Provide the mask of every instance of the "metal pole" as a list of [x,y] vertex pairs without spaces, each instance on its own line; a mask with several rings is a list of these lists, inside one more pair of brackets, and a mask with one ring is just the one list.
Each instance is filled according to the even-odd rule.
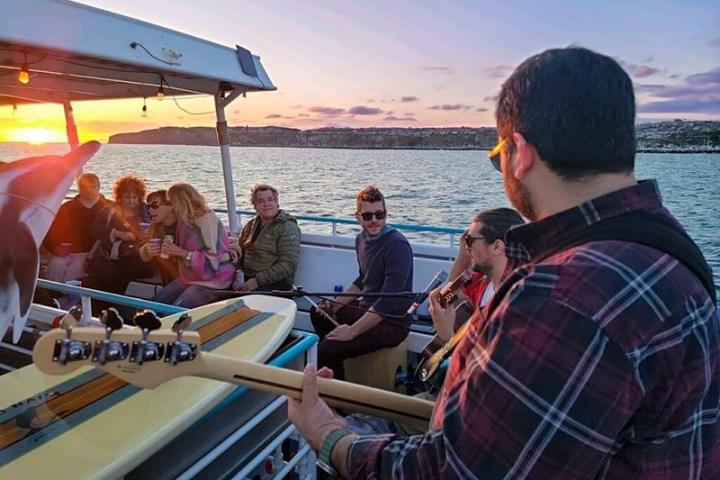
[[235,199],[231,157],[229,147],[229,133],[224,108],[242,92],[237,91],[230,93],[227,97],[223,98],[223,92],[219,91],[215,96],[215,104],[217,123],[216,127],[217,131],[218,142],[220,147],[227,206],[230,231],[232,235],[237,235],[240,230]]
[[77,129],[74,119],[73,110],[72,106],[69,100],[65,100],[63,104],[65,116],[66,128],[66,133],[67,137],[71,150],[75,149],[79,144]]

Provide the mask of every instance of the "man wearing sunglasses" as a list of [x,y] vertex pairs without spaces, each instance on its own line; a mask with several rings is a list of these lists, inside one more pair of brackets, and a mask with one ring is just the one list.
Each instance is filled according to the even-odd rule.
[[635,139],[635,101],[632,81],[616,60],[581,47],[548,50],[524,61],[503,84],[497,101],[496,116],[500,147],[494,151],[510,202],[532,223],[512,229],[505,238],[510,271],[488,306],[470,320],[470,329],[453,354],[446,378],[436,402],[430,432],[416,436],[357,436],[339,428],[340,421],[316,395],[315,368],[305,368],[302,401],[289,400],[289,417],[312,446],[327,455],[340,474],[351,478],[634,479],[720,478],[720,322],[716,310],[716,295],[711,272],[698,249],[663,204],[655,181],[637,181],[634,175]]
[[[490,300],[504,278],[507,264],[505,249],[505,235],[513,227],[524,224],[524,219],[512,208],[498,208],[483,211],[474,216],[470,225],[461,237],[457,255],[450,270],[449,278],[453,279],[472,267],[473,271],[472,281],[458,291],[458,297],[469,300],[476,309],[485,306]],[[430,293],[430,311],[436,330],[438,339],[443,343],[448,341],[461,322],[457,320],[453,306],[441,307],[439,301],[441,287]]]
[[[344,379],[343,361],[383,348],[392,347],[401,343],[408,335],[410,319],[405,313],[411,304],[413,299],[369,296],[359,298],[359,303],[352,297],[339,295],[333,302],[324,301],[317,307],[328,314],[335,315],[340,325],[335,327],[324,315],[314,309],[311,312],[311,321],[321,341],[318,347],[318,365],[330,368],[338,379]],[[368,186],[359,192],[356,198],[356,217],[363,230],[356,238],[356,251],[359,268],[359,274],[346,291],[350,293],[407,292],[412,290],[413,272],[413,255],[409,242],[400,232],[386,224],[387,210],[383,194],[375,186]]]

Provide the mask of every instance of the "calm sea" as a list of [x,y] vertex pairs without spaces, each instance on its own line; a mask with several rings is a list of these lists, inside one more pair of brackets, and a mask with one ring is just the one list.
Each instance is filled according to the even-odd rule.
[[[248,198],[249,188],[257,182],[269,183],[279,188],[281,207],[292,213],[327,216],[350,217],[354,209],[354,196],[359,189],[368,184],[376,184],[387,196],[391,222],[464,227],[471,215],[482,209],[509,206],[499,174],[493,170],[483,152],[473,151],[352,150],[338,149],[253,148],[231,147],[238,209],[251,209]],[[720,285],[720,154],[639,154],[636,163],[637,178],[657,178],[666,205],[684,226],[703,251],[715,273],[716,284]],[[104,194],[110,194],[114,179],[128,172],[144,177],[150,190],[164,188],[177,181],[189,182],[196,186],[214,206],[224,207],[224,191],[219,149],[214,147],[139,145],[104,145],[85,168],[100,175]],[[64,152],[68,149],[63,145],[30,146],[23,144],[0,144],[0,160],[8,161],[25,156]],[[429,234],[408,234],[416,239],[433,240]],[[328,228],[318,224],[304,228],[322,230]],[[435,238],[446,243],[446,238]]]

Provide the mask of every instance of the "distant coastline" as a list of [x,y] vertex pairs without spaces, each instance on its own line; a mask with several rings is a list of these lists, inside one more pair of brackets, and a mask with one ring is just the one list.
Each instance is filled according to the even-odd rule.
[[[266,127],[229,127],[230,146],[263,147],[365,149],[455,150],[490,150],[498,140],[495,127],[395,128],[326,128],[306,130],[270,126]],[[640,124],[636,126],[637,151],[648,153],[720,153],[720,121],[674,121]],[[215,129],[208,127],[163,127],[157,129],[111,135],[108,143],[117,144],[152,144],[209,146],[218,145]]]

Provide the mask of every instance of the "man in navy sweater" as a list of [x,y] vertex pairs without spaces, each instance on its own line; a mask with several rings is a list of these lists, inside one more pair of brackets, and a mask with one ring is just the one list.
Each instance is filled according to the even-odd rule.
[[[318,347],[318,364],[333,369],[335,379],[344,379],[343,360],[363,355],[379,349],[398,345],[408,336],[410,317],[405,315],[413,299],[386,297],[362,296],[357,302],[355,297],[339,295],[332,302],[324,301],[318,307],[328,314],[334,314],[340,325],[336,327],[322,314],[314,309],[311,313],[312,323],[321,340]],[[363,230],[355,239],[359,273],[345,293],[386,293],[411,291],[413,282],[413,255],[409,242],[400,232],[386,224],[387,211],[383,194],[375,186],[368,186],[359,192],[356,198],[356,217]]]

